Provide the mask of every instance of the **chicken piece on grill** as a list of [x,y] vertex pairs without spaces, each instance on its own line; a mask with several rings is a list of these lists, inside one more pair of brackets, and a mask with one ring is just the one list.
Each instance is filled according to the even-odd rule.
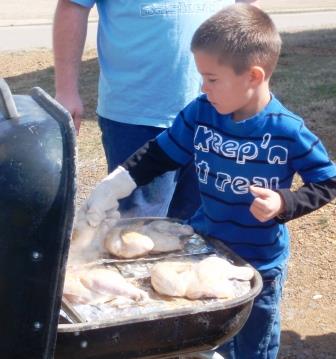
[[161,294],[170,296],[183,297],[187,296],[188,289],[191,285],[197,281],[195,269],[195,264],[188,262],[162,262],[154,265],[151,270],[151,283],[153,287],[157,292]]
[[195,269],[197,274],[197,285],[190,285],[187,292],[187,297],[191,299],[206,298],[234,298],[235,296],[233,282],[234,279],[249,281],[254,275],[253,269],[248,267],[241,267],[233,265],[227,260],[217,257],[208,257],[195,265]]
[[123,258],[134,258],[146,255],[153,249],[154,245],[152,239],[145,235],[136,231],[131,228],[129,230],[116,227],[111,230],[107,235],[105,239],[105,248],[112,254],[118,257]]
[[112,270],[101,268],[95,268],[97,269],[92,269],[87,273],[81,277],[81,281],[84,286],[89,289],[95,292],[99,293],[103,295],[110,295],[114,297],[126,297],[131,299],[135,301],[148,300],[148,294],[144,291],[138,288],[134,285],[129,282],[121,275],[117,272]]
[[233,265],[226,260],[218,257],[209,257],[197,263],[169,262],[164,262],[158,263],[151,268],[151,282],[153,287],[158,293],[170,296],[186,297],[190,299],[211,298],[235,298],[233,279],[244,280],[246,281],[252,279],[254,272],[252,268],[244,267],[238,267]]
[[212,273],[214,277],[219,278],[223,278],[243,280],[247,281],[252,279],[254,275],[254,270],[250,267],[235,266],[227,260],[216,256],[210,256],[203,260],[198,263],[198,271],[202,277],[204,274],[206,278]]
[[142,228],[140,232],[151,238],[154,243],[154,248],[150,251],[153,253],[167,252],[179,250],[183,249],[183,243],[180,237],[185,236],[191,236],[194,232],[192,227],[188,225],[184,225],[168,221],[161,220],[157,220],[150,223]]
[[74,304],[96,304],[103,303],[109,300],[111,300],[111,296],[102,295],[99,293],[90,290],[83,285],[80,279],[81,277],[81,273],[68,271],[66,274],[64,285],[63,293],[64,297]]
[[191,226],[181,224],[162,220],[156,220],[158,221],[153,221],[146,225],[133,225],[125,228],[116,227],[109,231],[105,238],[105,248],[112,254],[121,258],[134,258],[144,256],[150,253],[154,253],[169,252],[183,249],[183,242],[180,237],[192,235],[194,232]]
[[65,280],[63,295],[73,304],[97,304],[107,302],[119,297],[121,297],[137,301],[147,300],[148,296],[146,292],[138,288],[129,282],[117,272],[109,269],[101,268],[93,268],[95,269],[77,271],[71,272],[71,270],[67,272]]

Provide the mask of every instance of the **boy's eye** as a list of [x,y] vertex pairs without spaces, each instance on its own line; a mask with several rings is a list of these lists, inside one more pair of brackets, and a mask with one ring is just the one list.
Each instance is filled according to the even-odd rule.
[[208,79],[208,82],[212,83],[216,82],[217,79]]

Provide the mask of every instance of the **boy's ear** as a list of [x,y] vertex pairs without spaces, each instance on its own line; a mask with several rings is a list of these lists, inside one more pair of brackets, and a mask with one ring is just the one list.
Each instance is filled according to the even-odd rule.
[[252,85],[257,86],[261,84],[265,79],[265,72],[263,68],[259,66],[252,66],[250,69],[249,74],[250,72],[250,80]]

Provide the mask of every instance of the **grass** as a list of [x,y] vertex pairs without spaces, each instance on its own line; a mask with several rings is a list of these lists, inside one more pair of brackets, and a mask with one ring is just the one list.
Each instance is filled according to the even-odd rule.
[[335,124],[334,115],[336,112],[336,85],[335,81],[336,75],[336,29],[316,31],[308,31],[301,33],[287,34],[283,34],[283,40],[284,44],[278,66],[272,78],[272,87],[274,92],[284,103],[289,109],[299,114],[305,119],[306,123],[323,141],[334,159],[336,155],[334,142],[335,134]]

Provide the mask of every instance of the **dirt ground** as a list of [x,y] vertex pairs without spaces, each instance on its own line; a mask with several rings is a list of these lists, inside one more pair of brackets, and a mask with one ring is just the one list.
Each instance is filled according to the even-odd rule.
[[[292,234],[291,256],[286,287],[284,293],[282,309],[282,344],[279,359],[331,359],[336,358],[336,286],[335,282],[336,262],[336,201],[335,201],[312,214],[291,222],[289,226]],[[335,161],[336,155],[335,139],[336,135],[335,117],[336,109],[336,29],[294,34],[284,34],[285,44],[278,69],[273,78],[274,92],[283,100],[286,105],[306,118],[308,126],[320,136]],[[99,137],[99,132],[94,115],[96,100],[97,64],[95,51],[91,50],[85,53],[82,71],[81,90],[87,112],[78,140],[79,152],[79,169],[78,202],[82,200],[97,181],[105,175],[106,168]],[[38,86],[53,95],[53,72],[51,51],[41,50],[36,52],[0,53],[0,76],[5,77],[14,94],[25,94],[34,86]],[[299,186],[299,181],[295,181],[295,186]]]

